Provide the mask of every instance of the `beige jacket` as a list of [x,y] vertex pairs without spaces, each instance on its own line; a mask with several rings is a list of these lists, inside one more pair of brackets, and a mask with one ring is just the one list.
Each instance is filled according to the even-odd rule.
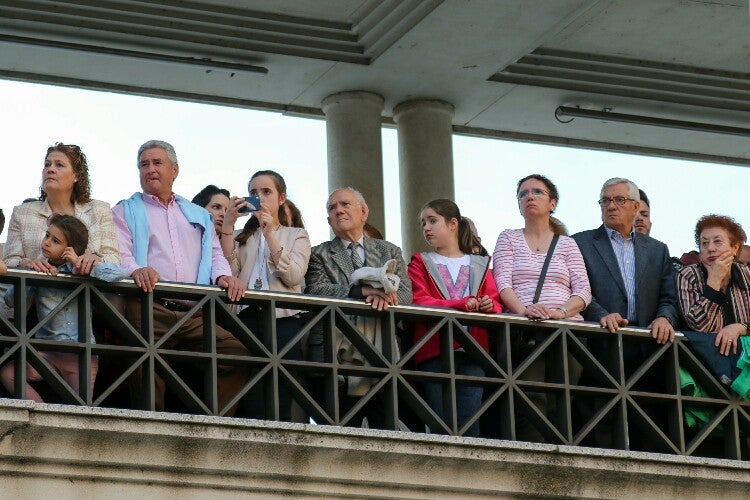
[[[47,201],[32,201],[14,207],[9,223],[7,239],[4,249],[4,259],[9,268],[21,265],[25,259],[33,260],[41,257],[41,244],[48,226],[48,220],[52,213]],[[75,205],[75,216],[85,224],[89,232],[89,240],[87,251],[95,253],[101,256],[104,262],[121,263],[110,204],[95,199],[89,202]]]
[[[268,261],[269,275],[269,287],[271,291],[302,293],[302,285],[310,257],[311,247],[308,233],[305,229],[282,226],[274,233],[282,248],[277,267],[269,256]],[[237,243],[229,259],[232,272],[252,291],[252,285],[248,283],[257,257],[260,241],[260,230],[257,230],[247,241],[245,245],[239,246]],[[276,318],[292,316],[300,311],[287,309],[276,309]],[[236,231],[235,236],[240,232]]]

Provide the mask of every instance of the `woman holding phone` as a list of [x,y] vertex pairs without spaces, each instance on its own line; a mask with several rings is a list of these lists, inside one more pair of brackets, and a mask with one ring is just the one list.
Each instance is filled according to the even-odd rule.
[[[308,233],[304,228],[291,227],[284,206],[286,199],[286,185],[282,175],[270,170],[263,170],[254,173],[249,182],[249,198],[232,197],[221,230],[221,245],[228,258],[234,274],[247,284],[247,290],[265,290],[301,293],[301,284],[307,269],[311,248]],[[298,310],[276,309],[277,352],[281,352],[304,325]],[[241,401],[238,412],[247,417],[258,418],[273,417],[266,414],[263,383],[258,382]],[[264,316],[257,306],[249,306],[239,311],[239,319],[263,342]],[[288,422],[291,418],[291,397],[282,382],[279,387],[279,418]],[[284,355],[284,359],[301,360],[303,355],[299,341]],[[238,218],[249,215],[249,219],[241,231],[232,231]]]

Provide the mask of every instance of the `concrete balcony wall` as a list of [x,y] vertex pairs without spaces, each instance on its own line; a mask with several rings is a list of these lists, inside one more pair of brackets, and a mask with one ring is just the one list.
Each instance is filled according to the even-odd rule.
[[522,496],[596,498],[708,498],[747,498],[750,473],[748,462],[441,436],[188,415],[41,404],[26,401],[0,400],[0,469],[3,477],[0,498],[183,498],[267,498],[288,497],[341,498],[497,498]]

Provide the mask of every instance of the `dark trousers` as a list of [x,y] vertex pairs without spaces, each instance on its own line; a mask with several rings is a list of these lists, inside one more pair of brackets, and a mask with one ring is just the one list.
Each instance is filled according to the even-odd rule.
[[[272,408],[267,404],[269,400],[266,393],[266,385],[262,379],[256,383],[245,395],[239,403],[238,416],[257,419],[274,419]],[[276,319],[277,348],[280,352],[289,342],[304,326],[306,322],[301,318],[292,316]],[[253,334],[262,342],[266,335],[262,318],[258,308],[254,307],[249,307],[242,310],[238,316]],[[292,399],[291,393],[283,381],[284,376],[280,374],[278,387],[279,395],[279,417],[281,421],[292,421],[291,413]],[[302,360],[301,342],[297,342],[290,349],[283,359],[296,360]],[[260,369],[251,369],[250,378],[254,377]]]
[[[170,336],[160,349],[202,352],[206,351],[206,342],[203,332],[203,318],[200,310],[192,315],[182,326],[179,330]],[[220,410],[234,397],[247,381],[248,369],[242,367],[223,365],[218,365],[218,371],[217,390],[218,402]],[[154,343],[158,342],[171,327],[188,313],[168,309],[157,303],[153,303],[153,319]],[[235,355],[246,356],[248,352],[244,345],[227,331],[219,326],[215,326],[216,348],[217,354]],[[141,304],[139,299],[128,299],[125,305],[126,317],[137,330],[141,332]],[[156,373],[155,378],[155,410],[164,412],[165,386],[164,379]],[[140,370],[134,374],[135,390],[137,394],[142,387],[142,374]],[[232,407],[224,415],[231,416],[235,413],[236,407]]]
[[[630,341],[626,339],[623,343],[623,367],[626,380],[660,347],[655,341]],[[620,425],[611,412],[601,422],[599,426],[587,436],[582,443],[587,446],[611,448],[621,448],[624,444],[617,437]],[[584,425],[612,398],[584,398],[580,397],[573,400],[573,417],[577,428]],[[655,364],[650,371],[643,375],[633,388],[634,390],[652,393],[664,393],[666,389],[666,377],[659,375],[663,368],[664,359]],[[628,427],[628,449],[646,451],[659,451],[654,446],[654,441],[649,437],[650,431],[640,428],[631,416]],[[608,339],[597,339],[587,338],[588,351],[607,369],[616,373],[610,359],[610,347]],[[668,417],[666,407],[655,405],[646,406],[646,400],[636,400],[647,415],[659,429],[666,430]],[[580,380],[582,386],[599,386],[600,384],[594,375],[584,370]]]
[[[457,424],[459,429],[477,412],[482,403],[483,387],[460,384],[456,384],[455,395]],[[431,408],[441,419],[445,420],[445,412],[444,389],[443,384],[436,382],[422,382],[422,389],[425,400]],[[478,377],[483,377],[485,373],[482,367],[470,359],[466,353],[458,351],[454,353],[455,371],[457,375],[462,375]],[[443,373],[442,362],[438,356],[425,361],[418,366],[419,370],[434,373]],[[480,423],[477,419],[463,435],[469,437],[475,437],[479,436]],[[438,431],[431,428],[432,433]]]
[[[349,421],[347,425],[353,427],[362,427],[365,417],[367,420],[367,428],[376,429],[385,429],[386,425],[385,402],[382,397],[382,393],[378,393],[371,398],[355,416]],[[347,393],[347,385],[346,381],[339,386],[340,417],[344,417],[360,400],[361,396],[349,396]]]

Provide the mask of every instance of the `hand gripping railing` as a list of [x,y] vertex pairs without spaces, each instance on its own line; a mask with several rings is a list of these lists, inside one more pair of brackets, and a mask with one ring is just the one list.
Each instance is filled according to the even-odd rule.
[[[111,284],[80,277],[52,277],[29,271],[12,270],[0,278],[0,283],[15,285],[15,313],[11,322],[0,316],[0,365],[15,361],[15,397],[25,398],[24,383],[31,367],[42,376],[46,400],[76,405],[129,407],[155,410],[154,389],[158,373],[168,388],[167,410],[225,416],[256,384],[265,387],[265,419],[279,420],[279,390],[283,385],[307,417],[322,425],[352,425],[372,405],[381,410],[383,428],[462,435],[477,421],[482,437],[741,459],[749,459],[750,406],[717,380],[695,355],[680,334],[674,342],[658,346],[645,329],[621,328],[615,335],[604,331],[596,324],[568,321],[533,322],[515,315],[491,315],[415,306],[397,306],[378,313],[362,302],[274,292],[247,292],[241,303],[258,310],[264,334],[250,331],[239,319],[220,288],[161,282],[153,294],[144,294],[129,280]],[[71,291],[52,315],[71,302],[77,303],[79,322],[78,343],[36,339],[34,335],[49,318],[32,323],[25,313],[27,286],[60,287]],[[153,303],[165,297],[195,303],[160,341],[153,340]],[[187,316],[202,313],[204,342],[201,352],[168,349],[164,340],[178,333]],[[275,308],[304,310],[305,325],[284,347],[276,343]],[[80,389],[76,392],[42,356],[44,352],[78,353]],[[247,370],[247,383],[221,408],[217,401],[218,374],[228,366]],[[414,364],[414,355],[433,335],[440,335],[442,372],[421,372]],[[468,420],[459,423],[455,388],[463,386],[482,387],[481,406]],[[215,335],[217,324],[229,331],[247,348],[247,356],[216,353]],[[422,390],[424,382],[441,383],[444,405],[442,417],[425,402]],[[369,378],[369,389],[350,406],[341,405],[349,378]],[[484,369],[482,377],[456,374],[454,341],[462,354]],[[381,341],[376,347],[358,327],[357,317],[369,317],[378,325]],[[490,352],[486,352],[467,332],[465,326],[482,326],[490,329]],[[141,329],[137,329],[123,312],[122,301],[140,299]],[[340,357],[342,339],[352,344],[360,354],[358,362],[347,362]],[[418,322],[430,324],[426,336],[415,344],[410,329]],[[99,359],[99,375],[92,389],[87,375],[94,355]],[[295,343],[306,346],[307,356],[301,360],[286,357]]]

